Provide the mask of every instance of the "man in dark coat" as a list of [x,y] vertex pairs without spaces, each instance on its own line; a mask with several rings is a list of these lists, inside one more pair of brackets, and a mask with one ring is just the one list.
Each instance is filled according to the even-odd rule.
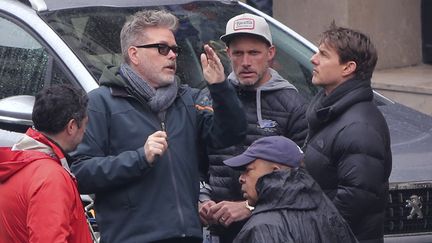
[[76,155],[78,159],[71,168],[78,180],[81,193],[95,193],[96,218],[101,234],[101,241],[113,243],[158,242],[188,243],[202,242],[202,233],[197,208],[199,188],[199,145],[203,143],[219,147],[229,146],[242,140],[246,130],[245,117],[233,88],[225,79],[223,67],[215,52],[208,46],[204,46],[205,53],[201,57],[204,76],[209,84],[209,90],[214,102],[214,113],[200,111],[195,108],[195,91],[184,85],[179,85],[175,78],[176,60],[179,50],[174,35],[178,20],[174,15],[165,11],[145,10],[134,14],[125,24],[121,32],[121,44],[124,61],[120,67],[107,67],[100,80],[101,87],[89,93],[89,124],[82,143],[78,148]]
[[360,242],[383,242],[383,233],[385,214],[385,207],[388,196],[388,180],[392,166],[389,130],[384,117],[373,102],[373,92],[371,86],[371,77],[377,61],[377,53],[369,38],[362,33],[349,29],[337,27],[333,23],[329,30],[324,32],[321,39],[318,52],[312,56],[311,61],[314,66],[312,83],[323,88],[313,99],[307,111],[307,117],[310,129],[305,146],[305,164],[308,171],[334,203],[336,207],[349,224],[352,230]]
[[[226,26],[226,33],[220,38],[227,44],[227,52],[231,62],[233,71],[228,77],[228,81],[233,84],[242,103],[246,114],[248,125],[246,140],[224,149],[216,149],[209,147],[208,152],[209,161],[208,180],[211,190],[207,198],[203,196],[206,191],[206,184],[202,184],[203,188],[200,198],[200,215],[203,223],[211,225],[212,237],[219,238],[218,241],[222,243],[231,243],[241,228],[244,222],[250,215],[250,211],[245,207],[238,181],[239,173],[231,168],[223,164],[223,160],[242,153],[256,139],[266,136],[282,135],[291,139],[301,147],[307,134],[307,122],[305,116],[307,105],[305,99],[300,95],[295,86],[279,75],[277,71],[270,67],[270,63],[275,56],[276,48],[272,43],[272,37],[269,26],[264,18],[251,14],[240,14],[230,19]],[[228,211],[230,215],[222,224],[218,216],[224,211]]]
[[[264,242],[273,243],[321,242],[330,243],[344,243],[357,242],[356,238],[345,221],[332,203],[322,191],[318,185],[300,165],[303,159],[303,151],[291,140],[282,136],[271,136],[256,140],[243,154],[224,161],[225,164],[242,170],[239,180],[242,186],[243,196],[247,199],[246,205],[252,209],[253,213],[233,242],[240,243],[260,243]],[[222,214],[222,219],[226,218],[228,214]]]

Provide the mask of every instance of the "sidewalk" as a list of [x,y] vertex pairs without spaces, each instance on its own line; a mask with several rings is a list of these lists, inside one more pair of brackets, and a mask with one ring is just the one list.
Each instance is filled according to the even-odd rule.
[[401,68],[378,70],[374,72],[372,80],[372,87],[377,91],[389,98],[427,114],[432,115],[432,65],[422,64],[421,65]]

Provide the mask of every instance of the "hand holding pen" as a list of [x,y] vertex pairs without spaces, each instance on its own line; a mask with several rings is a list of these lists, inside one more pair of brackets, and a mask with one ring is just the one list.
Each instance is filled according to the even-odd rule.
[[157,157],[163,155],[167,149],[168,147],[167,139],[167,135],[165,129],[165,124],[163,123],[162,122],[161,127],[162,131],[157,131],[149,136],[144,146],[144,150],[146,158],[146,159],[151,166],[154,162]]

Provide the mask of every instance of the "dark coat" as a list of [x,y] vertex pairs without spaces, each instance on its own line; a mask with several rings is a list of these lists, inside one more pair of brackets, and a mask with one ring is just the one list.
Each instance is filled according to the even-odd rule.
[[388,180],[392,165],[389,130],[386,122],[382,114],[373,102],[373,94],[369,81],[351,80],[347,81],[336,88],[329,96],[325,96],[322,90],[314,97],[307,112],[307,117],[310,129],[305,151],[305,163],[308,171],[334,203],[342,215],[347,221],[359,240],[383,238],[384,212],[388,196]]
[[338,212],[333,204],[322,191],[318,185],[304,169],[298,169],[290,171],[278,171],[265,175],[259,179],[256,186],[258,194],[258,199],[256,207],[251,216],[234,241],[238,243],[304,243],[308,242],[319,243],[346,243],[357,242],[354,235],[346,222]]
[[[233,72],[228,78],[235,85],[238,96],[242,103],[246,114],[248,126],[246,139],[242,142],[224,149],[219,149],[209,148],[208,152],[209,164],[208,176],[209,183],[212,189],[211,200],[218,202],[225,200],[230,201],[242,201],[243,199],[238,180],[240,173],[223,164],[223,160],[227,159],[242,153],[256,140],[262,137],[279,135],[289,138],[302,147],[307,134],[307,122],[305,117],[307,105],[306,101],[299,93],[294,86],[284,79],[274,70],[270,69],[272,78],[266,83],[257,89],[250,90],[240,87]],[[219,235],[222,243],[232,241],[241,228],[244,222],[236,222],[227,227],[214,227],[213,233]]]
[[90,92],[88,109],[89,123],[82,143],[78,148],[76,155],[79,160],[73,164],[72,169],[78,179],[80,193],[95,193],[96,218],[101,232],[101,237],[104,242],[148,242],[177,237],[194,237],[201,238],[202,234],[197,209],[199,189],[198,155],[199,146],[203,141],[214,146],[227,146],[240,141],[244,138],[246,127],[245,117],[233,88],[228,82],[208,86],[215,104],[213,113],[195,109],[194,90],[182,85],[174,102],[167,110],[165,121],[169,147],[165,154],[159,157],[151,167],[146,160],[143,147],[148,136],[161,129],[161,122],[156,114],[152,112],[146,103],[141,103],[130,93],[130,89],[119,73],[117,68],[106,70],[101,80],[101,87]]
[[[244,89],[239,86],[233,74],[229,75],[230,81],[234,83],[239,99],[243,105],[247,120],[248,126],[246,139],[242,142],[224,149],[214,149],[210,148],[208,152],[209,162],[209,182],[212,188],[212,192],[211,199],[217,202],[224,200],[233,201],[239,201],[243,199],[238,180],[240,173],[223,164],[223,160],[227,159],[242,153],[256,140],[262,137],[279,135],[289,138],[302,147],[307,134],[307,121],[305,116],[307,107],[306,101],[298,92],[294,86],[284,79],[275,71],[271,69],[272,78],[257,90],[250,90]],[[260,121],[258,114],[262,116],[264,126],[259,125]]]

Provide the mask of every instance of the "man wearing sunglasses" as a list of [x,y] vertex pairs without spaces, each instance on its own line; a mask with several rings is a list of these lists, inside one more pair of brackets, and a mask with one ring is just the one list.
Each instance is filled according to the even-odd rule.
[[201,55],[204,76],[208,83],[209,90],[215,104],[213,113],[195,108],[196,91],[178,83],[175,77],[176,67],[176,59],[180,52],[173,34],[179,22],[173,14],[164,11],[149,10],[136,13],[126,22],[121,32],[121,45],[124,62],[120,67],[107,67],[100,80],[101,87],[89,93],[89,124],[82,143],[78,148],[72,169],[78,180],[81,193],[90,193],[95,194],[96,219],[100,229],[102,242],[202,242],[202,233],[197,208],[199,186],[198,161],[199,146],[206,144],[218,147],[225,147],[242,140],[246,131],[246,120],[239,101],[232,86],[225,79],[223,66],[214,51],[208,46],[204,46],[205,54]]

